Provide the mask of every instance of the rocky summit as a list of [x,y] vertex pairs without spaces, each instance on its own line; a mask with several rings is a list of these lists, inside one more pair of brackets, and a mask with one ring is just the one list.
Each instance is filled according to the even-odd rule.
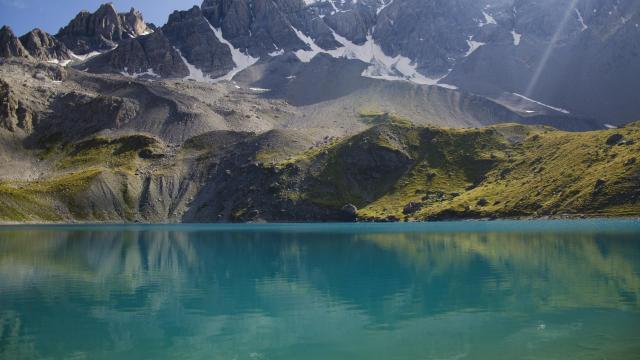
[[257,221],[384,221],[468,218],[569,216],[636,216],[640,214],[638,161],[640,105],[636,98],[640,88],[640,3],[633,0],[365,0],[341,2],[330,0],[206,0],[199,6],[173,11],[162,25],[148,24],[136,8],[120,13],[111,3],[80,13],[54,35],[37,28],[18,37],[7,25],[0,32],[0,221],[84,221],[195,222]]

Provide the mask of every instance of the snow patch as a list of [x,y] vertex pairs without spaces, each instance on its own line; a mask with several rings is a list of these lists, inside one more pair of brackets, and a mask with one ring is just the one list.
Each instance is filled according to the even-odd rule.
[[579,10],[577,8],[575,9],[574,9],[578,18],[579,23],[580,21],[581,27],[581,31],[584,31],[588,29],[588,27],[585,23],[583,18]]
[[153,69],[151,68],[141,73],[132,73],[134,74],[129,73],[128,69],[129,68],[125,67],[123,72],[120,73],[124,76],[136,79],[143,76],[147,76],[151,77],[160,78],[161,76],[155,73]]
[[619,127],[609,124],[604,124],[604,127],[608,129],[616,129]]
[[184,63],[187,67],[189,71],[189,75],[183,79],[189,80],[193,80],[201,82],[214,82],[214,80],[207,76],[199,69],[194,65],[190,64],[187,60],[183,55],[179,49],[174,47],[174,48],[181,58]]
[[255,64],[260,58],[254,58],[244,53],[240,50],[236,48],[229,42],[225,39],[223,37],[221,29],[214,28],[207,20],[209,26],[216,36],[220,42],[228,46],[230,50],[232,55],[232,59],[236,67],[227,74],[215,80],[231,80],[236,74],[249,67]]
[[394,0],[388,0],[388,2],[384,3],[380,6],[377,8],[376,13],[378,15],[380,14],[382,10],[383,10],[387,7],[392,4]]
[[560,108],[551,106],[535,100],[529,98],[523,95],[517,93],[513,93],[514,95],[523,99],[534,103],[553,110],[566,114],[570,114],[571,113],[567,110]]
[[311,61],[317,54],[327,52],[318,46],[313,39],[306,35],[302,32],[293,26],[291,28],[299,39],[308,46],[311,50],[299,50],[295,52],[295,56],[296,55],[300,61],[307,63]]
[[440,80],[446,76],[436,79],[426,77],[417,71],[417,66],[410,59],[400,55],[393,57],[386,55],[382,49],[375,42],[370,34],[367,36],[367,40],[363,45],[358,45],[343,37],[338,34],[332,29],[333,36],[342,46],[339,48],[331,50],[325,50],[318,46],[314,41],[299,30],[292,26],[292,28],[300,40],[306,44],[310,50],[299,50],[295,52],[296,56],[303,62],[309,62],[318,54],[322,53],[327,54],[335,58],[342,58],[359,60],[370,65],[361,75],[365,77],[394,81],[403,80],[426,85],[436,85]]
[[271,57],[276,57],[284,54],[284,50],[282,49],[278,50],[272,52],[268,54]]
[[511,32],[513,38],[513,42],[514,46],[519,46],[520,42],[521,42],[522,34],[517,33],[514,28]]
[[480,21],[479,26],[480,27],[481,27],[492,24],[497,26],[497,22],[494,17],[493,17],[485,11],[482,12],[482,13],[484,17],[484,22]]
[[150,28],[148,26],[140,35],[140,36],[144,36],[149,35],[155,32]]
[[473,37],[471,35],[467,41],[469,48],[467,52],[464,56],[464,57],[468,57],[469,56],[479,48],[484,45],[486,45],[486,43],[479,42],[475,41],[473,41]]
[[350,59],[357,59],[371,65],[363,71],[362,76],[372,78],[396,81],[397,80],[407,80],[419,84],[432,85],[436,85],[440,79],[436,79],[428,78],[418,72],[417,67],[410,59],[399,55],[392,57],[386,55],[379,45],[375,43],[371,35],[367,35],[367,41],[362,45],[357,45],[345,38],[339,35],[332,30],[334,38],[344,46],[340,48],[329,52],[329,54],[335,57],[342,57]]
[[268,92],[272,90],[270,89],[268,89],[253,87],[248,88],[252,91],[257,92]]
[[437,86],[440,87],[453,90],[457,90],[458,88],[457,86],[448,84],[440,83],[438,83]]
[[70,53],[72,57],[79,61],[83,62],[88,60],[92,58],[102,54],[102,52],[94,51],[87,54],[82,55],[78,55],[72,52]]
[[73,60],[62,60],[62,61],[58,59],[51,59],[46,61],[48,62],[48,63],[60,65],[60,66],[65,67]]

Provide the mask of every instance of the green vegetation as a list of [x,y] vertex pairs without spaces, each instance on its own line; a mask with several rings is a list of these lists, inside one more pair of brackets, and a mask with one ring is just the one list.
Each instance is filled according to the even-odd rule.
[[[164,149],[157,139],[144,135],[132,135],[113,139],[95,137],[71,144],[54,143],[50,148],[43,151],[40,157],[51,162],[56,174],[49,178],[32,181],[20,181],[16,180],[0,182],[0,221],[26,222],[31,221],[62,221],[66,219],[85,220],[94,217],[103,218],[99,209],[88,209],[86,205],[88,201],[86,193],[94,181],[104,173],[130,175],[145,161],[161,158]],[[132,218],[131,211],[127,211],[133,201],[127,192],[128,184],[123,184],[123,196],[126,206],[127,218]]]
[[[442,204],[435,208],[425,210],[422,215],[434,214],[449,209],[456,211],[465,208],[481,217],[497,216],[583,214],[598,216],[630,216],[640,214],[640,205],[638,201],[638,190],[640,170],[635,160],[640,150],[636,141],[640,134],[637,128],[629,127],[624,129],[581,133],[571,133],[556,131],[530,136],[515,148],[512,157],[487,173],[487,179],[477,187],[465,193],[450,203]],[[607,139],[614,134],[622,134],[624,141],[619,144],[607,145]]]
[[64,147],[64,151],[61,156],[57,159],[56,166],[57,170],[68,170],[84,168],[88,166],[100,166],[112,169],[117,169],[132,172],[137,168],[138,160],[161,157],[163,149],[159,141],[151,137],[143,135],[131,135],[111,140],[100,137],[96,137],[85,140],[75,144],[70,144]]
[[360,121],[368,125],[376,126],[374,125],[393,124],[409,126],[412,124],[410,120],[401,117],[397,115],[386,112],[370,111],[362,111],[359,113]]
[[[212,212],[205,218],[220,219],[219,214],[228,214],[228,220],[243,220],[251,209],[267,219],[287,220],[289,216],[315,220],[338,219],[344,205],[354,204],[360,220],[416,220],[478,218],[565,216],[640,216],[640,123],[635,123],[619,129],[577,133],[559,131],[548,127],[507,124],[477,129],[454,129],[414,126],[385,113],[370,113],[361,115],[376,124],[360,134],[338,140],[326,138],[320,145],[303,132],[276,130],[259,135],[229,132],[211,132],[188,141],[181,153],[184,168],[192,166],[190,171],[176,171],[176,161],[163,161],[166,148],[157,139],[142,134],[116,138],[95,137],[71,144],[56,143],[53,150],[46,151],[46,161],[52,169],[50,178],[33,181],[0,181],[0,221],[131,221],[147,216],[162,218],[164,209],[177,213],[176,209],[159,201],[157,193],[146,195],[144,206],[153,215],[141,214],[142,193],[146,191],[179,191],[173,186],[205,186],[212,183],[210,199],[198,204],[193,211]],[[191,166],[186,159],[195,160]]]
[[0,201],[4,206],[0,207],[0,220],[9,221],[60,221],[65,217],[61,213],[61,204],[66,203],[70,213],[78,219],[84,218],[81,211],[76,204],[77,196],[87,189],[93,180],[101,173],[100,169],[92,167],[78,172],[69,173],[52,179],[29,182],[0,182]]
[[[640,170],[636,157],[640,152],[640,130],[636,123],[622,129],[577,133],[564,132],[541,126],[534,127],[508,124],[479,129],[453,129],[421,128],[395,124],[385,124],[376,126],[329,149],[325,159],[317,158],[322,170],[309,183],[304,198],[318,204],[335,208],[351,202],[359,208],[358,217],[366,219],[426,219],[510,217],[556,215],[631,216],[640,214]],[[610,145],[606,143],[613,134],[620,134],[622,140]]]

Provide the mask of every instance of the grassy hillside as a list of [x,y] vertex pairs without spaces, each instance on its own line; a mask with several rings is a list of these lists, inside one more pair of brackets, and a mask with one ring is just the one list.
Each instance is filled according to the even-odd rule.
[[35,180],[0,180],[0,221],[130,221],[169,222],[190,221],[205,222],[263,220],[272,221],[299,221],[360,220],[382,221],[517,217],[567,216],[640,216],[640,122],[618,129],[578,133],[559,131],[549,127],[508,124],[476,129],[454,129],[412,126],[410,122],[386,113],[362,114],[362,120],[373,127],[355,136],[339,139],[297,130],[276,130],[260,134],[233,132],[214,132],[196,137],[177,147],[146,135],[132,135],[114,138],[92,137],[77,142],[52,145],[40,153],[42,164],[48,164],[48,175]]
[[[40,154],[41,160],[50,163],[55,175],[32,181],[12,180],[0,181],[0,220],[24,222],[37,221],[98,221],[110,219],[118,219],[108,212],[113,209],[96,206],[100,200],[92,190],[102,187],[103,192],[113,185],[126,189],[129,185],[130,179],[136,176],[136,170],[142,167],[146,161],[159,158],[158,152],[162,150],[162,145],[154,138],[142,135],[132,135],[114,139],[99,137],[89,138],[73,144],[55,144]],[[121,177],[124,181],[114,185],[113,177]],[[122,193],[124,189],[116,191]]]
[[640,166],[636,159],[640,149],[640,126],[636,123],[621,129],[578,133],[571,133],[540,126],[502,125],[479,129],[449,129],[412,127],[398,122],[374,127],[325,151],[326,156],[317,156],[310,167],[309,180],[303,197],[310,201],[336,207],[349,203],[359,208],[358,217],[368,219],[418,219],[479,218],[558,215],[621,216],[640,215]]

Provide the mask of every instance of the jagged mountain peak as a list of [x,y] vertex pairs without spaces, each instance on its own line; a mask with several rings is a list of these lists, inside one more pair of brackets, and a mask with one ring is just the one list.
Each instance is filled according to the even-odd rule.
[[71,51],[62,43],[46,32],[38,28],[37,27],[19,38],[21,43],[34,59],[57,62],[70,60],[72,57]]
[[68,47],[77,54],[86,54],[96,50],[101,51],[108,50],[114,48],[118,42],[124,39],[132,38],[153,32],[144,21],[141,13],[133,8],[127,13],[118,13],[112,3],[107,3],[102,5],[93,13],[86,11],[80,12],[67,26],[62,28],[56,36],[59,39]]
[[5,25],[0,30],[0,57],[8,58],[9,57],[29,57],[29,53],[24,47],[16,36],[13,31],[10,27]]
[[[270,76],[267,82],[287,86],[293,82],[290,68],[319,66],[327,61],[311,61],[317,56],[333,58],[339,64],[359,73],[353,75],[386,80],[407,81],[422,85],[435,85],[480,94],[520,111],[533,111],[543,103],[547,109],[562,109],[561,113],[603,119],[611,112],[622,122],[637,116],[637,108],[629,96],[640,90],[629,75],[639,73],[637,58],[640,15],[640,3],[633,0],[423,0],[204,0],[200,6],[171,13],[161,32],[148,39],[142,39],[156,30],[144,22],[142,14],[134,8],[120,14],[111,3],[102,4],[95,12],[82,11],[54,37],[28,33],[18,45],[9,34],[4,35],[8,56],[33,56],[44,61],[53,52],[52,58],[65,59],[64,48],[57,53],[57,41],[84,60],[90,55],[109,52],[118,47],[122,48],[101,59],[100,66],[88,66],[89,71],[123,73],[130,75],[151,73],[164,77],[182,77],[187,69],[186,78],[206,82],[233,79],[236,74],[255,65],[247,85],[260,87],[265,81],[256,77],[264,68],[285,76],[276,81]],[[151,61],[143,51],[150,47],[159,61]],[[18,49],[24,44],[26,52]]]

